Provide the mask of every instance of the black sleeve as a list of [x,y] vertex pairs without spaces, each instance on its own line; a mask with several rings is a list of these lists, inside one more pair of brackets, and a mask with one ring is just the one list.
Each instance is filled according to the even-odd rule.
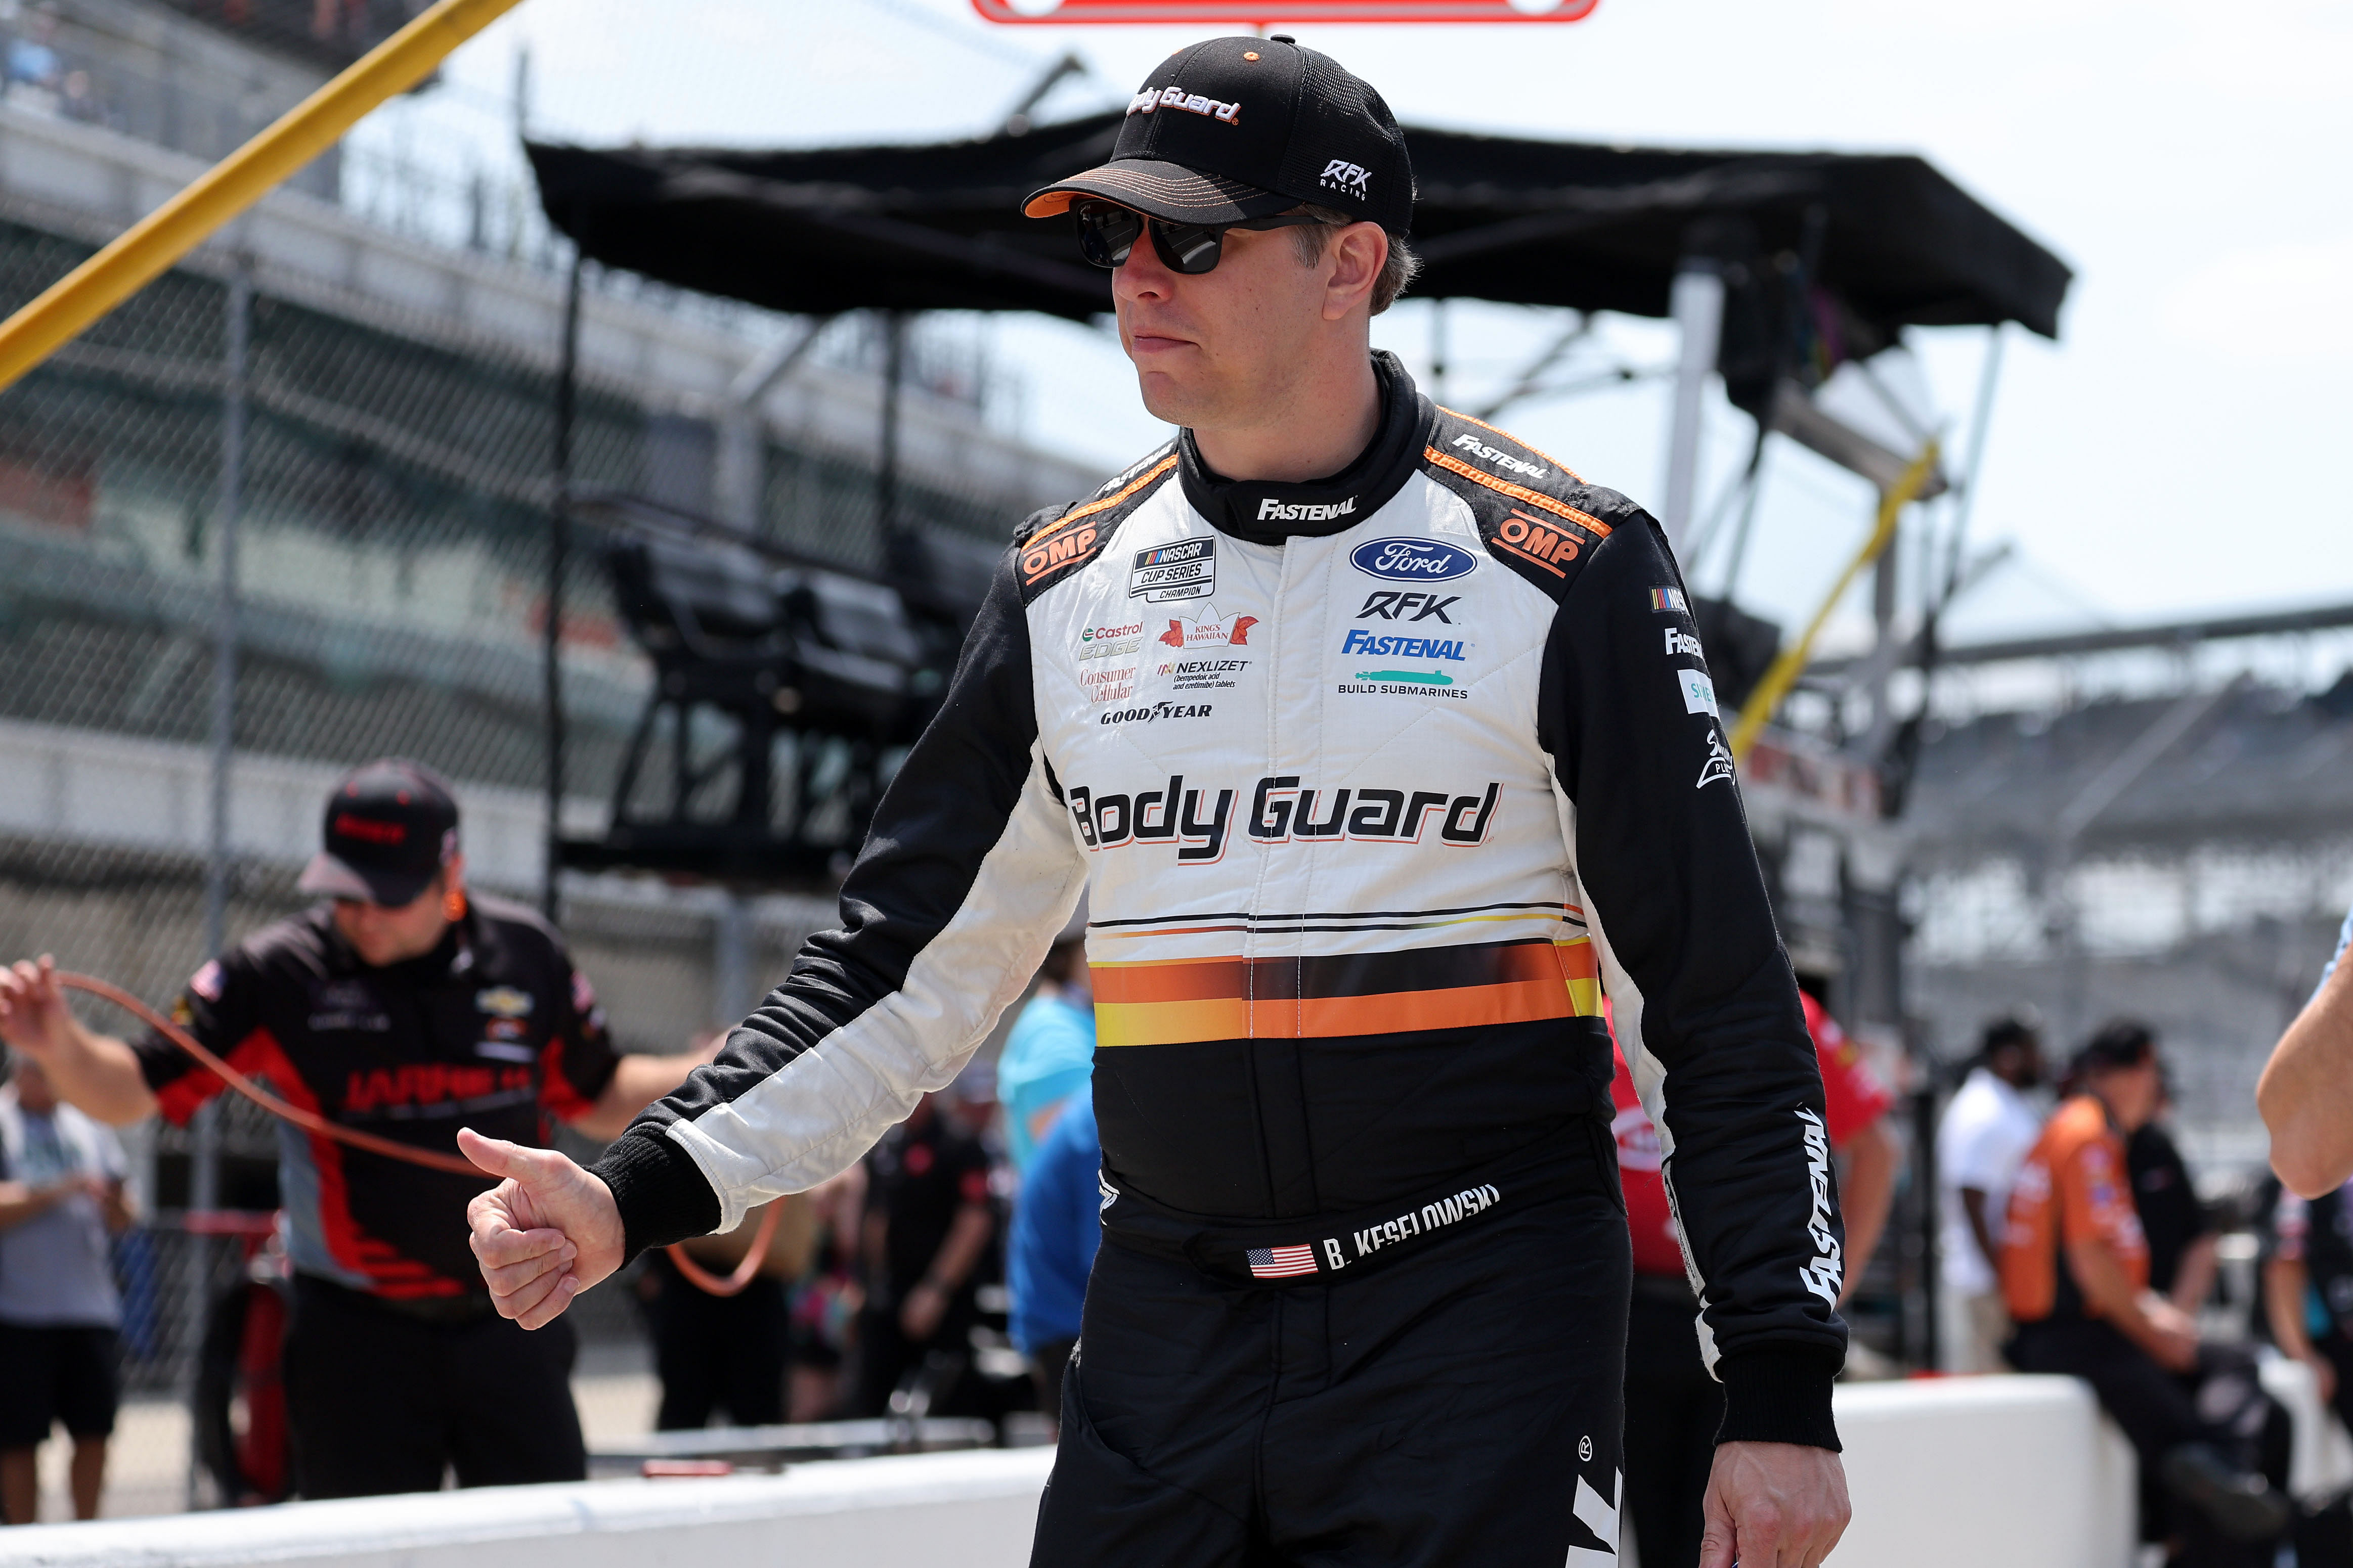
[[552,1036],[557,1047],[541,1083],[541,1100],[551,1114],[569,1123],[589,1114],[618,1069],[619,1056],[610,1037],[605,1014],[587,976],[575,966],[559,942],[554,957],[558,990]]
[[1620,1039],[1668,1155],[1664,1173],[1703,1306],[1704,1344],[1726,1393],[1722,1440],[1784,1441],[1836,1448],[1830,1386],[1844,1358],[1845,1329],[1837,1313],[1842,1246],[1819,1067],[1769,906],[1680,577],[1655,522],[1621,500],[1613,528],[1562,596],[1547,651],[1541,724],[1572,816],[1575,857]]
[[[259,1027],[261,986],[253,956],[242,946],[197,968],[169,1011],[171,1020],[229,1065],[249,1074],[260,1069],[248,1047]],[[161,1113],[175,1125],[185,1125],[197,1109],[226,1089],[226,1083],[159,1031],[147,1030],[131,1043],[147,1087],[157,1096]]]
[[943,706],[888,788],[840,897],[841,928],[809,939],[783,984],[733,1032],[720,1057],[642,1115],[597,1166],[620,1206],[631,1250],[735,1224],[750,1205],[811,1186],[851,1164],[925,1092],[944,1087],[1024,987],[1080,895],[1086,868],[1038,745],[1026,614],[1016,551],[1001,565],[964,649]]

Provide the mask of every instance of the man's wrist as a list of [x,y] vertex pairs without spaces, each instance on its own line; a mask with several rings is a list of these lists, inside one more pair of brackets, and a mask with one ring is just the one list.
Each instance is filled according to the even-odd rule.
[[648,1248],[712,1233],[721,1221],[721,1205],[709,1182],[684,1149],[657,1129],[650,1126],[628,1130],[589,1169],[610,1191],[623,1227],[622,1265]]
[[1768,1343],[1721,1358],[1715,1370],[1725,1392],[1725,1414],[1716,1442],[1784,1442],[1841,1452],[1831,1405],[1831,1388],[1841,1363],[1834,1353],[1809,1347]]

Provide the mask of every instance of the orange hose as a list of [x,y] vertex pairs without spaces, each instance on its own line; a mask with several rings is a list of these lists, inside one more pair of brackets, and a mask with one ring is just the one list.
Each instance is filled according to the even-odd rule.
[[[381,1156],[443,1172],[479,1178],[489,1174],[461,1156],[417,1148],[339,1123],[289,1103],[269,1093],[139,999],[105,980],[60,970],[53,975],[59,986],[85,993],[118,1005],[168,1039],[224,1081],[227,1086],[269,1113],[317,1135]],[[776,1229],[780,1211],[771,1205],[744,1260],[724,1279],[708,1273],[674,1245],[668,1248],[671,1260],[689,1281],[710,1294],[725,1297],[740,1293],[760,1271]]]

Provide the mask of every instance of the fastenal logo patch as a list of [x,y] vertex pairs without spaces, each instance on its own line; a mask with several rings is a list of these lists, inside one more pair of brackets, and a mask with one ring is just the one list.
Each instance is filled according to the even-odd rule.
[[1465,434],[1458,437],[1452,444],[1492,466],[1532,479],[1544,477],[1548,470],[1543,466],[1528,462],[1500,449],[1485,445],[1472,435]]
[[1431,582],[1447,580],[1467,574],[1475,568],[1477,559],[1468,552],[1436,541],[1407,538],[1390,538],[1373,541],[1355,548],[1350,556],[1352,566],[1368,575],[1390,581]]
[[1357,627],[1345,633],[1341,652],[1367,657],[1464,662],[1469,644],[1460,639],[1378,635]]
[[1317,504],[1288,503],[1271,498],[1261,500],[1258,510],[1256,521],[1321,522],[1353,515],[1356,509],[1356,498],[1349,497],[1339,502]]
[[1127,114],[1150,113],[1166,109],[1203,115],[1230,124],[1238,123],[1240,102],[1220,102],[1198,94],[1188,94],[1180,87],[1171,86],[1162,89],[1146,89],[1134,95],[1126,110]]
[[1135,552],[1130,574],[1128,595],[1154,603],[1208,598],[1215,588],[1215,540],[1196,537]]

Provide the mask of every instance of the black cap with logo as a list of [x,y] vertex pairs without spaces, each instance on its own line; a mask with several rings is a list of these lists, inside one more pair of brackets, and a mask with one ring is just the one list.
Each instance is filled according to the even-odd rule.
[[1172,223],[1218,226],[1269,216],[1307,202],[1348,212],[1401,237],[1409,232],[1415,195],[1404,137],[1380,94],[1327,57],[1280,37],[1215,38],[1181,49],[1155,70],[1131,101],[1110,162],[1036,192],[1022,205],[1027,216],[1061,215],[1079,197],[1095,195]]
[[458,807],[445,782],[420,764],[398,759],[381,759],[356,769],[338,784],[327,803],[322,827],[322,849],[307,866],[299,882],[301,890],[397,908],[414,902],[458,852]]

